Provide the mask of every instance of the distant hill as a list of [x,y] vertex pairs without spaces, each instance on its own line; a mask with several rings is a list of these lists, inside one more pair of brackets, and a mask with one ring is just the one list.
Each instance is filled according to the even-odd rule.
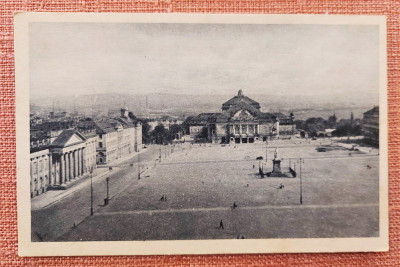
[[[98,94],[61,97],[31,98],[31,112],[47,113],[53,110],[53,103],[55,111],[66,111],[70,113],[75,112],[86,116],[114,114],[119,112],[119,109],[125,104],[131,112],[140,116],[148,115],[153,116],[160,114],[179,116],[186,116],[196,114],[203,112],[219,112],[223,103],[235,95],[188,95],[163,93],[157,94],[131,94],[109,93],[107,94]],[[370,96],[332,95],[325,95],[323,98],[315,96],[293,95],[247,95],[251,98],[260,103],[262,110],[268,112],[294,112],[296,119],[305,119],[311,117],[322,117],[326,118],[334,113],[339,118],[349,118],[352,111],[356,118],[361,118],[361,114],[379,103],[379,102]]]

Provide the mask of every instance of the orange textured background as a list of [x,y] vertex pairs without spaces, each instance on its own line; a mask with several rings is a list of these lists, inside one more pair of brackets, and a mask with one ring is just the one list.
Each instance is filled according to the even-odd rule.
[[[121,266],[125,265],[146,266],[215,265],[236,266],[283,265],[329,266],[400,266],[400,209],[399,156],[397,152],[400,145],[399,134],[400,128],[399,124],[400,114],[399,100],[400,68],[400,0],[377,1],[343,0],[309,1],[305,0],[239,1],[235,0],[219,1],[190,0],[164,1],[151,0],[145,1],[113,0],[72,0],[68,1],[50,0],[1,0],[0,9],[0,149],[0,266],[63,266],[67,265],[80,266]],[[293,254],[222,255],[194,256],[131,256],[109,257],[70,257],[24,258],[18,257],[16,179],[16,170],[15,147],[16,142],[15,127],[15,87],[13,29],[13,11],[60,12],[191,12],[218,13],[254,13],[277,14],[326,14],[369,15],[387,15],[388,81],[389,163],[389,209],[390,231],[390,252],[384,253]]]

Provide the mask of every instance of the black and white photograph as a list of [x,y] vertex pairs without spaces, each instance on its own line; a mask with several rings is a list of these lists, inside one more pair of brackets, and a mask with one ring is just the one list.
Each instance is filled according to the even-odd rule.
[[25,14],[16,14],[17,145],[19,230],[20,254],[30,256],[78,255],[175,254],[294,252],[383,251],[388,246],[387,176],[386,30],[384,17],[350,16],[155,14]]

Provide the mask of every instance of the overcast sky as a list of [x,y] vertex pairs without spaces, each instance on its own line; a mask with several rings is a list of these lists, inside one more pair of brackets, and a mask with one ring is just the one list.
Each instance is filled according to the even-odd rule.
[[155,93],[206,94],[235,94],[240,88],[247,94],[289,94],[322,95],[329,91],[334,94],[369,95],[378,100],[378,26],[318,25],[238,25],[216,24],[154,24],[56,23],[31,23],[30,32],[30,68],[31,96],[57,96],[115,92],[147,94]]

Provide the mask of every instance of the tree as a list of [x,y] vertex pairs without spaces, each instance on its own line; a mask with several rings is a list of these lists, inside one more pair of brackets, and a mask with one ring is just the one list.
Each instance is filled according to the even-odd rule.
[[362,130],[360,125],[353,126],[349,124],[347,124],[342,126],[337,127],[335,131],[332,132],[332,135],[340,137],[343,136],[350,136],[348,135],[354,136],[361,135]]
[[205,125],[198,134],[197,132],[196,139],[203,140],[205,143],[208,139],[208,129]]
[[151,139],[157,144],[165,144],[169,142],[169,131],[166,129],[165,129],[164,125],[160,124],[158,125],[157,125],[151,133]]
[[137,117],[132,113],[134,112],[130,112],[129,111],[128,116],[132,121],[136,121],[137,119]]
[[169,140],[173,140],[175,139],[177,134],[181,132],[182,132],[182,125],[174,124],[169,127]]
[[151,128],[147,121],[142,121],[142,139],[143,143],[147,144],[151,142],[150,129]]

